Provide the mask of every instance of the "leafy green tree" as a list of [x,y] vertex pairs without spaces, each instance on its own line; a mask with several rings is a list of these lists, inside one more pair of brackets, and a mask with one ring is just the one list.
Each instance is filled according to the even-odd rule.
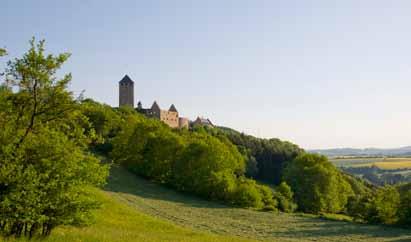
[[397,216],[398,209],[400,205],[400,195],[396,188],[391,186],[385,186],[379,189],[378,189],[372,201],[372,206],[371,211],[372,211],[367,219],[368,221],[376,223],[392,224],[396,223],[398,219]]
[[228,128],[222,127],[211,129],[209,127],[206,131],[215,136],[225,136],[233,143],[246,158],[247,169],[246,174],[250,177],[272,184],[280,184],[283,170],[287,163],[303,152],[303,150],[296,145],[289,142],[282,141],[278,139],[263,139],[244,134]]
[[3,56],[5,56],[7,53],[5,49],[0,48],[0,57]]
[[245,167],[244,157],[230,141],[223,135],[210,135],[205,127],[198,127],[192,131],[186,130],[173,130],[160,121],[146,118],[132,111],[128,115],[118,134],[113,140],[113,149],[111,155],[115,161],[126,167],[132,172],[181,191],[193,194],[209,199],[246,207],[270,207],[275,210],[277,205],[270,189],[244,177]]
[[87,146],[90,139],[85,133],[81,123],[88,121],[79,110],[78,103],[66,88],[71,79],[69,74],[60,79],[55,76],[56,72],[68,58],[70,54],[50,55],[45,55],[44,40],[37,43],[32,39],[29,51],[22,57],[9,62],[6,71],[7,81],[0,89],[0,126],[2,130],[0,134],[0,230],[7,234],[32,236],[40,229],[43,235],[48,235],[53,228],[61,224],[77,224],[86,222],[91,209],[96,207],[96,202],[89,197],[86,190],[88,186],[102,185],[108,173],[107,167],[101,165],[99,161],[87,152]]
[[296,210],[297,206],[294,202],[294,194],[291,189],[291,188],[287,183],[283,181],[277,186],[275,190],[274,197],[277,201],[278,206],[279,210],[283,211],[284,212],[292,212]]
[[91,144],[91,148],[95,151],[99,152],[104,155],[108,155],[112,150],[112,140],[117,134],[121,129],[124,124],[121,113],[116,112],[113,108],[107,105],[101,104],[90,99],[86,99],[81,101],[81,107],[82,113],[88,118],[88,122],[84,123],[84,128],[89,136],[93,137]]
[[400,195],[396,188],[389,186],[384,186],[374,191],[361,196],[353,196],[349,201],[347,208],[348,214],[357,220],[364,221],[377,224],[381,223],[386,224],[393,224],[397,223],[398,219],[398,215],[400,211]]
[[411,226],[411,191],[408,191],[401,193],[401,199],[400,204],[398,209],[398,213],[399,223],[405,225]]
[[328,161],[326,157],[314,154],[302,154],[287,165],[284,175],[285,181],[291,185],[299,209],[304,212],[317,213],[323,212],[336,213],[344,211],[349,196],[353,194],[351,187],[347,181],[346,182],[341,173]]
[[[182,153],[179,160],[176,161],[174,168],[174,180],[179,190],[194,192],[199,195],[214,199],[226,200],[229,193],[224,187],[216,186],[215,178],[223,178],[231,180],[236,180],[236,174],[240,174],[244,172],[244,161],[242,156],[237,152],[229,148],[217,139],[206,134],[199,134],[190,137],[188,143],[189,143]],[[227,180],[226,183],[231,184]]]
[[246,179],[242,179],[244,180],[240,180],[235,191],[234,198],[235,196],[235,204],[236,204],[243,207],[249,207],[262,208],[264,204],[263,201],[262,195],[258,189],[257,185],[256,185],[254,180]]

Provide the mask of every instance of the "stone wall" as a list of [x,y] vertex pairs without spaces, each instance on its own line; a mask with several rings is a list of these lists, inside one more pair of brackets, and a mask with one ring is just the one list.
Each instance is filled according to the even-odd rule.
[[178,112],[167,111],[165,110],[161,110],[160,120],[162,121],[172,128],[178,128],[179,126],[179,121]]
[[134,83],[120,83],[119,86],[119,106],[129,106],[134,107]]

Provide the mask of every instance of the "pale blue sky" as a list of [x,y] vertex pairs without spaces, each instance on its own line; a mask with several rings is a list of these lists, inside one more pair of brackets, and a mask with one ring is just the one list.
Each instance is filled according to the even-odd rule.
[[411,145],[411,0],[344,0],[338,1],[276,0],[198,0],[102,1],[2,0],[0,7],[0,46],[6,47],[10,53],[9,57],[21,56],[28,47],[28,40],[33,36],[46,39],[48,48],[53,53],[68,51],[73,55],[63,70],[73,74],[73,82],[70,88],[77,93],[84,89],[87,96],[114,106],[118,105],[118,81],[127,73],[135,82],[136,99],[148,106],[156,99],[164,109],[174,103],[182,115],[193,119],[199,115],[208,117],[217,124],[227,126],[261,137],[277,137],[294,142],[305,148],[352,147],[391,147]]

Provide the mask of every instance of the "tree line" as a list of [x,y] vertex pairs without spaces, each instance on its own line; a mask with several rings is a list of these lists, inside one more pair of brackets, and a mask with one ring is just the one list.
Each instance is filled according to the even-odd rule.
[[[45,54],[44,41],[37,42],[33,39],[30,43],[30,48],[24,56],[8,62],[0,89],[0,201],[0,230],[3,235],[32,236],[36,234],[48,235],[54,227],[64,224],[83,224],[89,221],[92,209],[97,208],[98,203],[87,195],[90,186],[103,186],[107,177],[109,167],[98,160],[95,154],[109,157],[135,174],[180,191],[235,206],[264,210],[289,212],[298,211],[317,214],[326,213],[346,214],[361,222],[410,225],[411,205],[411,185],[376,187],[362,180],[340,171],[323,156],[307,153],[296,145],[276,139],[262,139],[240,133],[229,128],[196,126],[190,129],[172,129],[158,120],[147,118],[131,108],[114,108],[82,97],[76,98],[66,89],[71,80],[70,74],[59,77],[55,74],[70,56],[66,53],[58,55]],[[5,55],[6,51],[0,51],[0,55]]]

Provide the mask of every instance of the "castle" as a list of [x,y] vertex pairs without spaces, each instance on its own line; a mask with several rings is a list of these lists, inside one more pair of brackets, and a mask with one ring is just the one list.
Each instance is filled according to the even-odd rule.
[[[141,113],[149,117],[158,119],[162,121],[172,128],[190,128],[190,122],[188,118],[180,117],[176,108],[173,103],[168,110],[162,110],[155,100],[153,104],[150,108],[143,108],[141,102],[138,102],[136,110]],[[119,83],[119,106],[129,106],[134,108],[134,83],[128,75],[125,75]],[[193,124],[201,124],[202,120],[207,120],[207,122],[202,125],[212,125],[211,121],[207,119],[198,118]]]

